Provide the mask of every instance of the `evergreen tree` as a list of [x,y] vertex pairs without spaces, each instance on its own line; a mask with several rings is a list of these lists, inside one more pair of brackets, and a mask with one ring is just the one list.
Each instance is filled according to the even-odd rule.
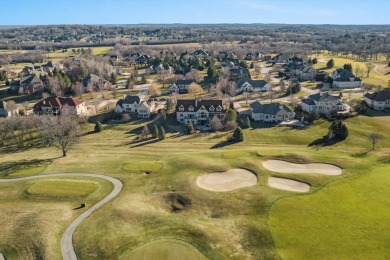
[[160,136],[159,131],[157,125],[154,125],[153,136],[153,138],[159,138],[159,134]]
[[160,126],[159,134],[158,138],[161,140],[164,140],[165,138],[165,131],[163,127],[164,126]]
[[335,139],[342,140],[346,139],[349,133],[349,132],[346,126],[341,122],[343,121],[333,121],[329,128],[329,132],[328,137],[331,139]]
[[141,80],[141,84],[146,84],[147,82],[147,81],[144,75],[142,75]]
[[251,128],[251,122],[249,116],[247,116],[246,119],[246,128]]
[[351,63],[348,64],[344,64],[343,68],[350,71],[351,72],[352,72],[352,68],[353,70],[352,65]]
[[250,68],[253,69],[254,69],[254,65],[253,61],[250,65]]
[[110,77],[110,81],[112,84],[116,84],[117,82],[117,75],[113,72],[112,72]]
[[240,66],[247,69],[248,67],[247,63],[243,60],[242,59],[239,63],[239,67]]
[[191,120],[187,126],[187,134],[192,134],[194,132],[194,128],[192,122]]
[[104,129],[103,128],[102,124],[98,121],[95,125],[94,130],[94,132],[100,132]]
[[173,110],[175,106],[173,102],[170,98],[168,98],[166,103],[167,107],[167,111]]
[[233,141],[238,142],[242,142],[244,141],[244,137],[242,129],[239,127],[238,127],[234,130],[233,137]]
[[237,114],[235,110],[230,108],[226,111],[225,116],[225,122],[234,121],[236,121],[237,117]]
[[326,65],[327,69],[330,69],[334,67],[334,60],[332,59],[330,59],[327,63]]
[[318,62],[317,58],[313,58],[312,61],[312,63],[313,65],[318,63]]

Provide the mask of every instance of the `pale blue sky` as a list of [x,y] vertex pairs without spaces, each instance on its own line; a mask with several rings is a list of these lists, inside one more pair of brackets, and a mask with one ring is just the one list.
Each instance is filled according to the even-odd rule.
[[390,24],[390,0],[326,0],[322,1],[314,0],[62,0],[1,0],[0,19],[0,25],[35,25],[58,24],[127,24],[150,23],[276,23],[301,24]]

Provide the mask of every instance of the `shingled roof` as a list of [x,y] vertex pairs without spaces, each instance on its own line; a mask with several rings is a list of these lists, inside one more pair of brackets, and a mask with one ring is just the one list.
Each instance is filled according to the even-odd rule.
[[77,106],[85,102],[83,101],[85,100],[75,98],[67,97],[56,96],[52,96],[40,101],[34,105],[33,110],[37,112],[41,111],[42,109],[42,107],[60,107],[60,108],[66,105],[73,107]]
[[288,107],[280,103],[278,103],[262,104],[261,102],[257,101],[253,103],[250,106],[253,113],[259,113],[271,115],[276,115],[279,111],[284,110],[288,112],[292,112],[292,110]]
[[369,99],[375,101],[385,101],[390,100],[390,90],[383,90],[385,91],[381,91],[373,93],[366,93],[364,96]]
[[243,78],[245,79],[240,79],[236,81],[237,86],[240,87],[247,82],[254,88],[262,88],[269,82],[262,80],[255,80],[247,79]]
[[[177,100],[176,111],[184,112],[188,112],[189,111],[189,107],[192,106],[194,109],[195,110],[190,112],[195,112],[201,108],[202,106],[206,109],[209,110],[209,109],[212,105],[215,109],[216,108],[219,106],[223,109],[221,110],[224,111],[223,107],[222,100],[197,100],[199,101],[193,100]],[[179,110],[180,106],[184,108],[184,110]]]

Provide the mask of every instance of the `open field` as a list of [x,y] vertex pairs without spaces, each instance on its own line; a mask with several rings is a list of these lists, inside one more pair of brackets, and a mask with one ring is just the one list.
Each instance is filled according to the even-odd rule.
[[[390,79],[390,67],[387,67],[387,62],[383,61],[373,61],[376,67],[370,71],[370,77],[366,78],[366,66],[367,62],[362,60],[358,60],[350,58],[339,57],[323,53],[325,54],[319,54],[317,58],[319,62],[312,67],[318,69],[322,69],[330,73],[336,69],[341,67],[347,63],[351,63],[353,68],[353,73],[355,73],[355,67],[359,66],[364,76],[359,75],[365,84],[366,83],[376,85],[382,85],[382,87],[387,87]],[[326,64],[329,59],[333,59],[335,66],[331,69],[326,69]]]
[[[363,254],[367,246],[379,250],[371,252],[372,258],[389,257],[390,253],[381,249],[385,240],[386,233],[378,234],[379,230],[389,230],[390,222],[385,219],[390,213],[389,207],[384,206],[386,195],[381,200],[375,192],[383,192],[389,181],[383,175],[390,170],[389,155],[390,140],[384,137],[377,145],[378,149],[367,153],[371,146],[365,135],[374,129],[384,136],[390,131],[390,117],[385,114],[373,112],[378,117],[362,116],[345,120],[351,134],[344,142],[317,150],[306,145],[326,134],[329,123],[321,120],[308,130],[264,127],[244,130],[246,142],[238,144],[225,143],[227,133],[183,135],[168,132],[165,141],[145,140],[134,144],[133,140],[144,126],[128,124],[108,126],[100,133],[83,136],[81,145],[70,151],[66,158],[55,158],[61,153],[51,148],[26,150],[7,154],[1,150],[0,167],[7,170],[6,178],[38,174],[76,172],[101,173],[120,179],[125,185],[118,197],[97,211],[77,228],[74,237],[75,248],[79,259],[102,258],[123,258],[141,251],[141,255],[148,256],[142,248],[159,239],[179,239],[193,246],[209,259],[248,259],[313,258],[315,243],[322,245],[318,252],[320,257],[334,247],[333,239],[336,234],[358,238],[329,253],[332,259],[341,258],[353,250],[355,255]],[[75,182],[70,178],[61,189],[49,189],[47,194],[42,194],[42,188],[53,180],[41,180],[34,185],[20,183],[17,187],[1,183],[0,202],[1,212],[15,211],[22,208],[33,221],[28,222],[33,231],[55,221],[53,232],[42,232],[39,248],[52,248],[46,252],[53,259],[59,258],[59,239],[65,227],[76,214],[71,209],[81,202],[80,198],[96,187],[90,184],[82,185],[76,178],[78,190],[70,200],[63,200],[62,195]],[[199,176],[212,172],[226,171],[235,168],[245,168],[257,174],[257,184],[228,192],[211,192],[198,187],[196,181]],[[278,173],[265,169],[261,163],[271,159],[277,159],[300,163],[324,162],[338,165],[344,170],[341,175],[328,176],[311,173],[300,174]],[[268,177],[292,178],[310,185],[311,190],[303,195],[268,187]],[[12,249],[16,238],[9,238],[14,232],[7,225],[6,232],[7,242],[0,243],[0,252],[13,255],[28,255],[29,251]],[[319,227],[324,228],[332,224],[330,231],[323,230],[313,241],[297,235],[302,219],[299,214],[304,214],[310,222],[306,231],[310,236]],[[2,223],[16,227],[25,219],[16,221],[13,214],[2,214]],[[28,186],[33,193],[34,206],[30,206],[19,197]],[[17,234],[26,234],[26,240],[20,242],[29,245],[30,229],[19,229]],[[359,183],[359,178],[376,174],[382,176],[380,180],[374,179]],[[381,215],[375,215],[373,209],[366,213],[367,207],[378,205]],[[290,218],[296,223],[293,228],[283,221]],[[368,246],[365,239],[359,240],[363,233],[370,241]],[[293,212],[288,206],[290,201],[296,205]],[[95,190],[92,194],[100,197],[104,193]],[[93,125],[88,125],[85,130],[93,129]],[[319,214],[325,215],[316,223]],[[364,228],[355,230],[355,226]],[[187,251],[179,254],[191,254]],[[306,246],[312,249],[301,249]]]
[[[0,225],[1,234],[0,237],[0,252],[4,254],[8,259],[37,259],[41,258],[52,259],[60,259],[61,255],[59,246],[61,237],[65,230],[72,220],[111,191],[111,184],[104,181],[91,178],[52,178],[48,179],[41,179],[0,184],[0,216],[3,220]],[[79,206],[81,202],[87,202],[86,209],[72,210]]]

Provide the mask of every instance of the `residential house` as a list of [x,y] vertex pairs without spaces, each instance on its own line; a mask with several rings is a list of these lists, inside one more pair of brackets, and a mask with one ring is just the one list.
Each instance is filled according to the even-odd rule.
[[6,101],[0,101],[0,117],[9,117],[13,115],[18,115],[19,113],[19,109],[17,107],[13,108],[11,108],[8,106]]
[[187,79],[183,80],[178,80],[174,83],[171,85],[170,89],[170,93],[180,93],[180,94],[184,93],[188,93],[188,88],[191,84],[195,82],[193,79]]
[[191,122],[195,125],[204,125],[209,124],[213,117],[216,116],[222,120],[223,120],[225,111],[222,104],[222,100],[203,100],[199,98],[192,100],[177,100],[176,109],[176,116],[177,122],[185,124]]
[[70,97],[52,96],[40,101],[33,106],[34,113],[41,115],[59,115],[62,113],[66,113],[74,115],[81,115],[87,112],[87,107],[84,100]]
[[296,75],[298,76],[299,80],[303,81],[310,80],[314,80],[318,72],[319,71],[309,66],[306,66],[301,69],[296,71]]
[[112,84],[108,81],[94,74],[90,74],[90,75],[86,77],[83,81],[83,84],[86,88],[88,85],[92,85],[95,88],[97,88],[101,86],[102,89],[108,89],[111,85]]
[[139,64],[149,64],[152,59],[153,58],[148,55],[143,55],[137,58],[136,59],[136,63]]
[[160,64],[156,66],[154,65],[150,66],[149,69],[152,74],[158,74],[162,73],[171,74],[175,71],[174,70],[171,66],[167,65]]
[[237,57],[234,52],[230,51],[221,51],[223,52],[219,52],[218,57],[220,61],[222,61],[227,62],[225,61],[236,59]]
[[309,98],[302,99],[301,104],[302,110],[308,113],[315,112],[319,114],[327,114],[331,112],[344,110],[344,106],[342,100],[342,98],[338,95],[332,95],[327,93],[323,93],[319,92],[321,93],[314,94],[308,97]]
[[348,70],[343,68],[339,68],[333,72],[331,76],[333,80],[333,85],[332,83],[333,88],[343,89],[350,88],[357,88],[361,86],[362,84],[362,80],[354,75],[352,72]]
[[229,76],[231,80],[236,80],[234,81],[245,78],[250,78],[250,74],[248,69],[239,66],[235,66],[229,69]]
[[245,58],[247,60],[254,60],[258,61],[262,60],[263,55],[261,53],[257,52],[251,52],[247,53],[247,54]]
[[136,96],[124,96],[124,98],[119,100],[116,105],[114,111],[117,113],[129,113],[132,117],[143,118],[150,118],[154,114],[158,113],[165,108],[166,101],[149,100],[147,101],[142,98],[144,97]]
[[287,63],[302,64],[304,64],[304,60],[301,58],[299,58],[295,56],[291,58],[288,58],[286,62]]
[[207,57],[208,55],[209,54],[205,51],[203,50],[196,50],[191,54],[197,58],[201,59]]
[[364,95],[364,99],[367,105],[375,110],[381,110],[390,109],[390,91],[388,90],[383,90],[385,91],[381,91],[373,93],[367,93]]
[[236,93],[249,92],[253,92],[255,93],[268,91],[272,90],[272,86],[266,81],[262,80],[253,80],[246,78],[242,78],[244,79],[239,79],[236,83],[237,87],[236,88]]
[[40,78],[39,78],[35,75],[30,75],[28,76],[22,77],[21,79],[16,81],[10,82],[10,90],[15,92],[22,93],[34,93],[40,91],[43,87],[43,83]]
[[42,65],[42,66],[46,72],[50,72],[54,70],[55,68],[60,69],[61,69],[60,64],[56,63],[51,60],[46,63],[47,64]]
[[280,53],[276,55],[269,60],[270,62],[275,63],[287,63],[288,57],[288,55],[286,54]]
[[295,113],[288,107],[280,103],[276,103],[264,104],[258,101],[257,101],[249,105],[250,106],[251,116],[254,121],[271,122],[275,122],[280,123],[280,122],[294,119],[295,115]]

